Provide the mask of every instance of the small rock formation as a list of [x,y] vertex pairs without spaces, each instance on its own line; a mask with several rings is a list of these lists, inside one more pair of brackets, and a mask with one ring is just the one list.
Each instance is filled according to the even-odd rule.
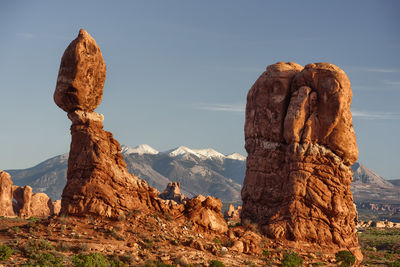
[[187,200],[184,195],[180,191],[180,183],[178,182],[169,182],[165,190],[160,194],[159,193],[159,198],[166,200],[172,200],[179,204],[184,204]]
[[13,184],[10,175],[6,172],[0,170],[0,216],[11,217],[15,216],[12,203],[13,203]]
[[[198,198],[188,201],[185,205],[172,203],[159,198],[159,192],[128,172],[121,151],[120,145],[113,137],[112,133],[103,130],[103,116],[93,111],[99,105],[102,97],[106,72],[106,68],[100,50],[95,41],[83,28],[76,39],[67,47],[62,58],[54,96],[55,103],[61,108],[68,113],[68,118],[72,121],[71,132],[72,138],[68,160],[67,183],[63,191],[61,203],[61,213],[65,215],[84,216],[90,215],[101,216],[115,219],[128,213],[133,210],[159,211],[168,213],[178,220],[184,220],[188,218],[195,224],[206,230],[222,232],[227,230],[227,225],[220,210],[222,204],[219,199],[209,197],[203,200]],[[170,184],[161,196],[171,197],[176,201],[185,202],[184,196],[180,194],[179,183]]]
[[328,63],[307,64],[304,68],[297,64],[279,62],[268,67],[253,85],[248,94],[247,99],[245,129],[245,146],[248,153],[246,175],[242,192],[243,207],[241,219],[257,223],[262,231],[272,238],[294,242],[300,247],[318,246],[328,251],[336,251],[340,249],[349,249],[360,261],[362,257],[358,244],[355,227],[357,215],[350,186],[352,179],[351,165],[357,160],[358,152],[350,109],[352,94],[350,83],[345,73],[338,67]]
[[22,218],[37,217],[47,217],[51,215],[56,214],[53,203],[47,195],[43,193],[32,193],[32,188],[29,186],[22,187],[13,185],[13,183],[9,174],[5,172],[0,170],[0,216],[13,217],[18,216]]
[[29,218],[32,214],[31,210],[32,196],[32,188],[29,186],[20,187],[18,186],[13,186],[13,196],[16,201],[14,204],[14,208],[15,212],[19,215],[19,217],[25,218]]
[[235,207],[231,204],[230,203],[228,210],[224,212],[224,217],[226,220],[233,221],[239,221],[240,219],[240,215],[242,207],[240,206],[238,206],[235,210]]
[[196,197],[188,200],[185,205],[185,209],[184,214],[195,224],[207,230],[210,230],[221,233],[225,233],[228,229],[227,224],[223,217],[221,212],[222,204],[220,200],[210,196],[205,197],[201,195],[199,195]]

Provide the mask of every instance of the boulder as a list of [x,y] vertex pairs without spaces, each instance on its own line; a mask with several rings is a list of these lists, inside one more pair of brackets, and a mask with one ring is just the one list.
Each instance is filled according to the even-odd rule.
[[54,94],[54,101],[58,106],[68,113],[76,110],[93,111],[100,103],[102,98],[104,85],[106,77],[106,67],[100,50],[96,42],[85,30],[81,29],[77,38],[71,42],[63,54],[59,71],[56,88]]
[[194,198],[189,199],[185,205],[185,209],[184,212],[187,218],[191,221],[197,226],[198,226],[203,230],[209,230],[214,231],[219,233],[223,233],[227,232],[228,228],[227,224],[221,212],[222,203],[219,199],[210,196],[204,197],[200,195]]
[[271,238],[302,244],[306,247],[314,247],[333,253],[341,249],[348,249],[361,260],[362,256],[359,249],[355,227],[357,215],[350,186],[352,179],[351,165],[356,161],[358,153],[350,109],[352,94],[349,80],[344,72],[338,67],[328,63],[318,63],[306,65],[304,69],[295,63],[284,63],[280,62],[267,67],[266,71],[259,77],[250,90],[247,97],[245,128],[245,147],[248,153],[246,174],[242,191],[243,208],[241,214],[242,222],[249,221],[257,224],[261,230]]

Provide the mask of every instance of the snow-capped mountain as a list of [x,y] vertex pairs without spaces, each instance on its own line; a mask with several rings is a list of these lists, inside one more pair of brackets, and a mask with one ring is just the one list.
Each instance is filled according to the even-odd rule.
[[[122,146],[122,153],[125,159],[129,171],[160,191],[164,190],[168,182],[180,182],[182,192],[189,197],[199,194],[218,197],[225,202],[232,202],[240,200],[240,193],[246,170],[246,157],[237,153],[225,155],[210,148],[206,149],[192,149],[184,146],[162,152],[160,152],[148,145],[143,144],[136,147]],[[31,168],[18,170],[8,170],[15,185],[23,186],[30,185],[34,192],[44,192],[53,199],[60,199],[62,191],[66,183],[68,153],[47,160]],[[367,201],[371,202],[396,203],[400,202],[399,195],[400,187],[389,183],[377,174],[359,163],[355,163],[352,167],[354,172],[354,181],[352,185],[352,190],[354,194],[354,200],[359,203]]]
[[121,146],[122,150],[121,153],[124,154],[130,154],[134,153],[142,155],[145,154],[151,154],[155,155],[159,153],[157,150],[146,144],[142,144],[133,148],[129,146],[125,145],[123,145]]
[[142,144],[134,148],[130,147],[126,145],[122,145],[122,149],[121,153],[126,155],[133,154],[133,153],[142,155],[143,154],[157,154],[159,153],[166,154],[171,157],[180,157],[186,155],[191,155],[201,159],[224,159],[226,158],[235,160],[239,160],[243,161],[246,160],[246,157],[238,153],[234,153],[227,155],[225,155],[211,148],[201,149],[193,149],[183,146],[179,146],[179,147],[162,152],[160,152],[150,146],[146,144]]
[[246,157],[238,153],[233,153],[228,155],[225,157],[229,159],[236,160],[245,161],[246,159]]

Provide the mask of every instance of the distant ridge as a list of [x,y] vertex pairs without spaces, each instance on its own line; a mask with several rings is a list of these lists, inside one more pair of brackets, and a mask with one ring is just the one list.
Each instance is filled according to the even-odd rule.
[[[215,196],[226,202],[233,202],[241,200],[240,194],[246,169],[246,157],[237,153],[225,155],[211,148],[203,149],[194,149],[182,146],[161,152],[146,144],[133,147],[122,145],[122,153],[125,159],[129,171],[160,191],[163,191],[169,182],[181,182],[181,192],[190,197],[198,194]],[[53,199],[60,199],[62,191],[66,181],[68,154],[63,154],[47,160],[31,168],[16,170],[6,170],[11,176],[14,184],[21,186],[30,185],[35,192],[43,192]],[[399,194],[400,196],[400,180],[386,180],[362,164],[357,162],[352,167],[354,173],[352,187],[355,202],[390,203],[400,203]]]

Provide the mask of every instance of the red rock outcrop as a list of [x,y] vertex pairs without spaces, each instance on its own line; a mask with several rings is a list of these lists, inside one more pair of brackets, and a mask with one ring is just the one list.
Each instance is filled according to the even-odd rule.
[[32,189],[30,186],[26,186],[22,187],[13,185],[13,183],[9,174],[5,172],[0,170],[0,216],[13,217],[18,216],[23,218],[36,217],[48,217],[54,214],[54,206],[50,199],[46,194],[42,193],[32,193]]
[[205,197],[201,195],[199,195],[196,197],[188,200],[185,205],[185,209],[184,213],[194,224],[206,230],[210,230],[221,233],[225,233],[228,229],[227,224],[221,212],[222,204],[220,200],[210,196]]
[[13,203],[13,184],[10,175],[6,172],[0,170],[0,216],[11,217],[15,216],[12,203]]
[[48,196],[44,193],[33,193],[31,186],[18,187],[20,186],[13,186],[13,198],[17,201],[13,205],[14,211],[18,216],[22,218],[37,217],[45,218],[55,214],[58,214],[55,210],[54,204]]
[[159,194],[159,198],[166,200],[172,200],[179,204],[182,204],[186,202],[188,200],[187,199],[180,191],[180,183],[178,182],[169,182],[165,190],[161,193]]
[[224,212],[224,217],[226,220],[233,221],[239,221],[240,219],[240,215],[242,207],[240,206],[238,206],[235,210],[235,207],[231,204],[230,203],[228,210]]
[[32,192],[32,188],[29,186],[20,187],[18,186],[13,186],[13,196],[16,201],[14,204],[14,208],[15,212],[20,216],[18,217],[26,218],[30,218],[28,217],[32,216],[31,208]]
[[257,223],[262,231],[272,238],[296,242],[302,248],[318,247],[332,252],[342,249],[349,249],[360,261],[362,257],[358,244],[355,227],[355,222],[357,215],[350,186],[352,179],[351,165],[357,160],[358,152],[350,109],[352,94],[350,83],[345,73],[337,67],[328,63],[307,64],[304,69],[295,63],[284,63],[280,62],[270,66],[258,79],[249,91],[247,98],[245,130],[245,146],[248,153],[246,175],[242,191],[243,208],[240,219]]
[[[116,218],[123,216],[134,210],[146,210],[150,212],[158,211],[168,213],[176,220],[189,220],[206,230],[221,232],[227,231],[227,225],[220,210],[222,203],[217,199],[210,197],[203,200],[196,198],[184,204],[173,204],[159,198],[159,192],[128,172],[122,155],[120,146],[111,133],[103,130],[103,115],[93,112],[101,101],[106,72],[106,68],[99,48],[93,38],[86,31],[81,30],[78,36],[67,48],[62,58],[54,99],[57,105],[68,113],[68,118],[72,121],[71,132],[72,138],[68,162],[67,183],[63,191],[61,205],[61,213],[66,215],[83,216],[92,215]],[[172,184],[169,193],[183,201],[184,197],[180,195],[179,184]]]

